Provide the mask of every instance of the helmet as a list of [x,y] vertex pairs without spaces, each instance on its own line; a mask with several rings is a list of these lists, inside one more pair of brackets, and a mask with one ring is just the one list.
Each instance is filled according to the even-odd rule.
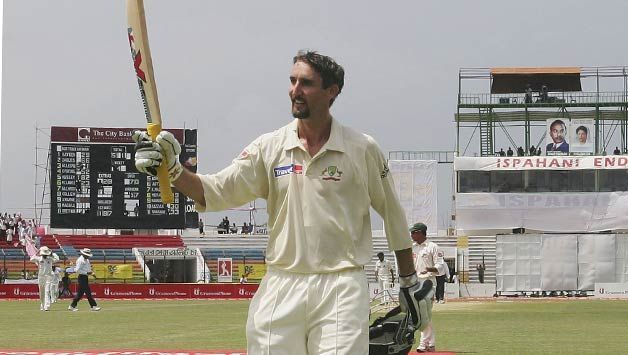
[[414,342],[414,334],[415,330],[410,323],[410,314],[402,313],[398,305],[390,311],[383,317],[377,318],[369,328],[369,355],[407,355],[411,349]]

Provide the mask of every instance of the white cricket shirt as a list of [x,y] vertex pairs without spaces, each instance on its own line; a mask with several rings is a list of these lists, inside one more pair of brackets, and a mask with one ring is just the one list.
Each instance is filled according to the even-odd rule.
[[33,262],[38,265],[38,276],[53,276],[52,265],[56,262],[60,260],[56,253],[52,253],[52,254],[45,258],[42,256],[34,255],[29,259]]
[[218,211],[242,205],[257,198],[267,199],[269,237],[266,256],[267,264],[288,271],[302,273],[321,273],[361,267],[370,261],[372,254],[372,238],[369,208],[373,207],[383,218],[390,250],[400,250],[410,248],[412,243],[407,237],[407,224],[404,212],[399,203],[385,157],[374,140],[370,136],[359,133],[333,120],[329,140],[314,157],[310,157],[298,138],[296,119],[287,125],[273,132],[262,135],[250,144],[231,165],[216,174],[200,176],[207,206],[195,205],[198,211]]
[[76,262],[75,267],[74,269],[77,274],[82,275],[88,275],[92,270],[90,261],[82,255],[81,255],[77,258]]
[[412,247],[412,251],[415,269],[416,269],[418,278],[433,278],[435,281],[436,272],[429,272],[421,274],[422,271],[426,271],[427,267],[440,269],[445,263],[443,254],[439,249],[436,243],[426,241],[421,244],[413,243]]
[[387,280],[391,278],[391,272],[393,269],[392,265],[388,260],[384,259],[383,261],[377,260],[375,266],[377,272],[378,278],[385,279]]

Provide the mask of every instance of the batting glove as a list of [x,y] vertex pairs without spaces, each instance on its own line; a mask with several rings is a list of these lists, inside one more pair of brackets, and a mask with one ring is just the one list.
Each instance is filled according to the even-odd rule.
[[168,168],[169,181],[175,181],[181,174],[183,170],[178,157],[181,151],[181,146],[174,136],[169,131],[161,131],[153,142],[146,131],[135,131],[132,137],[136,144],[135,149],[135,165],[138,171],[153,176],[157,176],[157,169],[161,164],[165,157],[169,165]]
[[431,280],[419,280],[416,273],[405,276],[400,276],[398,281],[400,286],[399,299],[401,310],[405,312],[411,316],[411,324],[415,329],[422,330],[427,326],[431,319],[432,309],[432,298],[434,294],[433,288],[433,284]]

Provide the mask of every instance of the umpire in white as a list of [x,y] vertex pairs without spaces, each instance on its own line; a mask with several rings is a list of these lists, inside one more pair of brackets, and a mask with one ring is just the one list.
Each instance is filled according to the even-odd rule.
[[96,302],[93,297],[89,285],[88,276],[93,274],[89,258],[93,256],[89,248],[84,248],[80,250],[80,255],[76,262],[75,269],[78,281],[78,290],[71,304],[67,309],[71,311],[78,311],[77,305],[83,295],[86,295],[92,311],[100,311],[102,307],[98,307]]

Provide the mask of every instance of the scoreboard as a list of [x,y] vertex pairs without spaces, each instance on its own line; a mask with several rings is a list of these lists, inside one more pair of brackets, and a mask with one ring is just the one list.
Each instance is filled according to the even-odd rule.
[[[174,204],[162,205],[157,178],[138,173],[134,165],[134,143],[131,137],[136,128],[98,128],[52,127],[50,155],[51,167],[50,185],[51,191],[51,227],[58,228],[172,229],[197,226],[198,215],[194,209],[194,202],[175,190]],[[179,157],[182,164],[191,171],[196,172],[197,153],[196,138],[197,130],[169,129],[181,144],[182,151]]]

